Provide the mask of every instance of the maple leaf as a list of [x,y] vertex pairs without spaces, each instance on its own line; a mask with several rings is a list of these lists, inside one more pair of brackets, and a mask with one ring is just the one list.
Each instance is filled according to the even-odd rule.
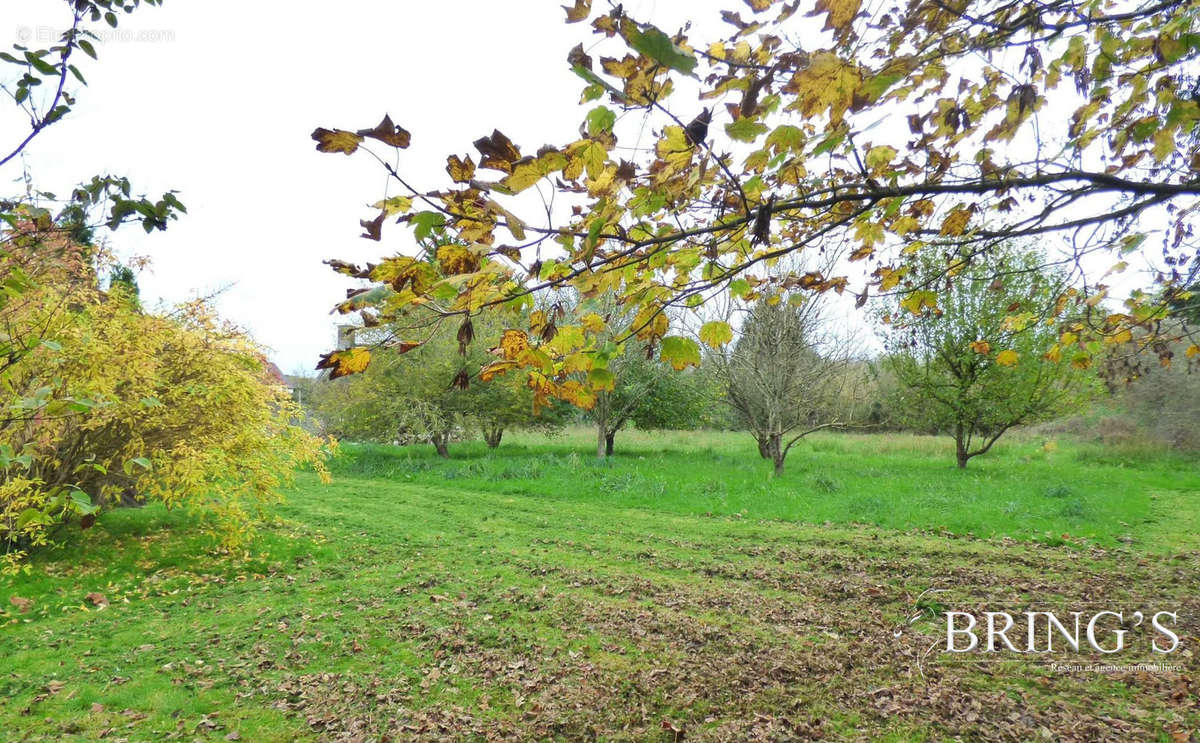
[[942,224],[940,234],[944,236],[958,236],[964,233],[969,222],[971,214],[968,208],[960,206],[955,208],[947,215]]
[[322,355],[315,369],[320,370],[330,370],[330,379],[335,379],[364,371],[370,363],[371,352],[366,347],[355,347],[345,350],[335,351]]
[[337,129],[332,130],[323,128],[316,128],[310,137],[317,142],[317,150],[324,153],[333,153],[340,152],[347,155],[353,154],[363,140],[362,136],[349,131]]
[[494,130],[490,136],[477,139],[473,144],[482,156],[479,166],[508,173],[512,173],[512,164],[521,159],[520,152],[510,139],[498,130]]
[[854,101],[855,94],[862,81],[861,73],[857,65],[845,62],[832,51],[822,50],[813,54],[808,66],[797,72],[785,87],[785,91],[796,94],[796,100],[788,107],[798,109],[804,116],[814,116],[828,109],[831,124],[839,124]]
[[702,325],[699,334],[700,340],[713,349],[717,349],[724,345],[729,343],[733,338],[733,332],[728,323],[717,321],[710,321]]
[[586,20],[591,11],[592,0],[575,0],[574,6],[562,6],[566,13],[566,23],[574,23]]
[[411,134],[403,128],[393,123],[389,115],[385,115],[380,123],[371,129],[363,129],[356,132],[359,136],[372,138],[394,147],[402,149],[408,147],[411,141]]
[[469,154],[464,160],[455,155],[450,155],[447,159],[447,166],[446,170],[454,182],[461,183],[467,183],[474,177],[475,171],[475,165]]
[[668,35],[656,27],[649,25],[642,31],[632,24],[623,24],[622,30],[631,48],[642,54],[668,67],[690,75],[698,63],[695,56],[677,46]]
[[699,366],[701,361],[700,349],[697,343],[691,339],[678,336],[669,336],[662,339],[660,357],[662,361],[670,364],[675,370],[680,371],[690,366]]
[[443,274],[448,276],[478,272],[480,265],[480,258],[470,247],[457,244],[447,244],[440,246],[437,250],[437,258]]
[[490,363],[482,367],[479,372],[480,381],[485,383],[489,382],[497,376],[504,374],[506,372],[519,366],[516,361],[502,359]]
[[377,217],[372,220],[360,220],[360,224],[365,230],[363,237],[376,241],[381,240],[381,231],[384,220],[389,216],[387,210],[381,210]]
[[499,345],[489,350],[507,360],[515,360],[525,351],[531,347],[527,333],[519,329],[507,329],[503,332]]
[[857,15],[861,6],[861,0],[816,0],[815,8],[807,15],[814,16],[825,12],[827,16],[823,30],[834,30],[840,35],[848,32],[854,19]]
[[880,173],[888,167],[897,155],[896,149],[889,146],[877,146],[870,149],[867,153],[865,159],[865,164],[874,175]]

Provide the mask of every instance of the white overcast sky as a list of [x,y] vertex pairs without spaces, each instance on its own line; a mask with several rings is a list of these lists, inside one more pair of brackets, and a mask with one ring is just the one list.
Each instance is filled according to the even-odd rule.
[[[318,354],[331,348],[336,320],[329,312],[351,283],[321,263],[326,258],[368,261],[402,245],[361,240],[358,222],[386,185],[381,170],[370,159],[317,153],[309,135],[316,126],[355,128],[374,126],[385,112],[413,134],[413,146],[402,154],[401,167],[427,189],[445,184],[445,155],[474,152],[470,142],[498,127],[526,150],[571,139],[585,111],[562,103],[577,100],[582,84],[565,63],[569,48],[592,37],[586,24],[565,25],[561,2],[474,0],[427,2],[344,0],[335,4],[253,0],[167,0],[162,8],[145,8],[122,20],[123,37],[98,45],[100,60],[83,66],[88,82],[72,115],[37,138],[25,158],[39,188],[64,193],[77,181],[103,171],[126,176],[151,196],[175,188],[190,212],[164,232],[145,237],[136,224],[117,233],[115,246],[121,255],[149,255],[153,265],[139,277],[144,301],[172,303],[229,286],[217,302],[222,315],[248,328],[285,372],[312,368]],[[58,0],[0,0],[0,37],[3,49],[25,39],[39,47],[39,36],[60,31],[70,21],[66,4]],[[636,16],[675,28],[698,4],[679,0],[625,2]],[[18,141],[26,124],[11,105],[0,111],[2,141]],[[2,193],[18,192],[21,165],[4,167]]]
[[[442,0],[438,2],[355,0],[319,4],[264,0],[167,0],[162,8],[146,7],[122,19],[121,36],[99,45],[100,62],[84,61],[89,86],[80,90],[76,111],[36,139],[24,158],[40,189],[64,193],[79,180],[104,172],[125,176],[151,196],[176,188],[190,212],[164,232],[145,237],[136,224],[116,234],[115,248],[121,256],[150,256],[152,266],[138,277],[145,302],[170,304],[225,288],[216,301],[223,316],[247,328],[285,372],[311,370],[319,354],[332,347],[337,319],[329,310],[353,283],[321,263],[329,257],[364,263],[405,248],[406,230],[386,230],[383,244],[360,238],[359,221],[386,188],[385,174],[371,158],[316,153],[309,133],[318,126],[358,129],[375,125],[385,112],[413,134],[412,147],[401,154],[400,170],[422,190],[446,185],[445,155],[475,153],[470,142],[498,127],[527,152],[572,139],[587,109],[573,106],[583,86],[565,62],[570,47],[597,40],[586,24],[565,25],[561,0]],[[0,49],[18,41],[45,47],[71,19],[63,0],[0,0]],[[694,38],[711,40],[731,31],[719,20],[720,0],[626,0],[625,10],[670,32],[691,20]],[[28,124],[12,105],[0,106],[0,145],[20,140]],[[2,195],[20,191],[21,164],[11,162],[0,174]],[[817,25],[805,37],[806,45],[822,42]]]

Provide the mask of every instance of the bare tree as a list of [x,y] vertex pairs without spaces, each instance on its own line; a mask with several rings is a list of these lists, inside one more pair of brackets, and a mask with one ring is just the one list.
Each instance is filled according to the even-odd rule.
[[853,335],[835,329],[825,316],[826,305],[821,298],[778,295],[762,299],[747,310],[740,336],[724,360],[729,402],[742,422],[757,440],[760,455],[773,462],[775,475],[781,474],[788,452],[802,437],[819,430],[847,425],[853,417],[856,371],[851,368]]

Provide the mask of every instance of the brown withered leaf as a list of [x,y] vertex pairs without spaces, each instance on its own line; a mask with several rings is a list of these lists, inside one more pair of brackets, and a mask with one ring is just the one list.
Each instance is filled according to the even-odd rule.
[[447,165],[446,170],[454,182],[459,183],[469,183],[474,176],[475,172],[475,165],[469,154],[464,160],[455,155],[450,155],[447,159]]
[[462,390],[467,390],[470,384],[469,380],[470,376],[465,369],[459,371],[452,380],[451,385],[452,388],[456,388]]
[[381,232],[383,223],[387,216],[386,210],[379,212],[377,217],[371,220],[360,220],[360,224],[366,231],[360,236],[362,237],[376,241],[381,241]]
[[481,154],[480,167],[488,168],[508,173],[512,173],[512,164],[521,159],[521,155],[517,147],[503,134],[498,130],[494,130],[492,135],[475,140],[473,144]]
[[31,599],[25,598],[13,595],[15,596],[10,596],[9,603],[18,609],[18,613],[23,613],[29,610],[35,602]]
[[80,518],[80,526],[81,530],[86,530],[92,528],[96,522],[96,518],[95,514],[86,514]]
[[457,333],[457,339],[459,346],[459,351],[460,355],[465,355],[467,348],[472,341],[474,337],[473,323],[468,316],[460,326]]
[[340,152],[347,155],[353,154],[361,144],[363,137],[353,132],[337,129],[316,128],[310,137],[317,142],[317,150],[324,153],[335,153]]
[[402,149],[407,148],[411,141],[411,136],[408,131],[392,122],[389,115],[385,115],[381,122],[372,129],[363,129],[356,132],[359,136],[372,138],[394,147]]
[[97,592],[91,592],[85,595],[85,600],[98,608],[103,608],[109,606],[109,601],[105,595]]
[[355,264],[350,263],[334,259],[330,259],[323,262],[331,267],[337,272],[349,276],[357,278],[369,278],[369,276],[362,276],[362,270]]
[[386,344],[387,348],[401,354],[406,353],[422,346],[424,342],[414,341],[392,341]]
[[578,44],[569,51],[568,58],[568,63],[573,67],[577,66],[587,70],[591,70],[593,65],[592,58],[585,52],[582,44]]

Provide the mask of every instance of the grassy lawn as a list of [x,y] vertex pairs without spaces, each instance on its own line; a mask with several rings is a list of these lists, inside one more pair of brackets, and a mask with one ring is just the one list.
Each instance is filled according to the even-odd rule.
[[[627,740],[688,741],[805,740],[1185,740],[1200,724],[1200,468],[1187,459],[1033,439],[1005,444],[957,472],[945,440],[903,436],[824,436],[798,446],[777,481],[744,434],[621,433],[611,461],[595,462],[588,431],[559,437],[512,436],[493,454],[475,443],[452,447],[452,460],[437,460],[427,449],[347,448],[330,487],[305,474],[249,553],[223,556],[190,530],[187,516],[155,507],[107,513],[79,545],[38,558],[33,575],[0,579],[0,737],[6,740]],[[1178,610],[1182,673],[1054,672],[1042,659],[959,662],[924,652],[945,630],[933,615],[946,608],[1023,610],[1029,608]],[[1106,662],[1135,663],[1149,654],[1131,651]],[[23,613],[10,598],[33,600]]]

